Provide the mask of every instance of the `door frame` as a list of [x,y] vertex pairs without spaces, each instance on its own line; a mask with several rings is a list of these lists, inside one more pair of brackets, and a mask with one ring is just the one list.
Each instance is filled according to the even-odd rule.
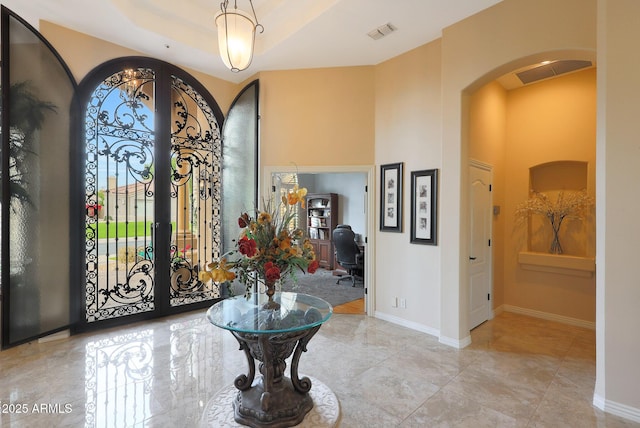
[[[493,236],[493,218],[491,214],[489,217],[489,234],[491,242],[489,246],[487,262],[489,282],[489,291],[490,295],[487,314],[487,320],[493,319],[495,315],[493,310],[494,294],[494,280],[493,257],[493,249],[494,245]],[[490,176],[490,186],[493,182],[493,166],[487,163],[471,158],[469,158],[468,168],[477,168],[489,172]],[[467,272],[468,295],[470,299],[471,293],[471,273],[469,268]],[[471,208],[470,194],[471,182],[471,178],[469,175],[467,185],[469,189],[469,208]],[[469,241],[471,238],[472,231],[469,227]],[[467,317],[471,312],[471,307],[469,304]],[[491,207],[493,203],[493,194],[491,191]]]
[[262,182],[259,189],[260,193],[259,201],[266,196],[271,194],[271,180],[272,174],[283,173],[295,173],[299,174],[314,173],[362,173],[366,174],[367,192],[365,207],[366,211],[366,234],[365,269],[365,311],[367,315],[375,313],[375,279],[373,265],[375,258],[375,177],[375,166],[371,165],[339,166],[293,166],[264,166],[262,169]]

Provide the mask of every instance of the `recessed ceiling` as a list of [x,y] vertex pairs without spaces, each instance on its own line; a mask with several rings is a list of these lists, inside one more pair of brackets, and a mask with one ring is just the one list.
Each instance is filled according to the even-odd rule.
[[[191,0],[187,1],[161,0],[2,0],[3,4],[37,28],[41,19],[136,50],[144,54],[204,72],[228,81],[239,82],[259,71],[290,69],[374,65],[441,37],[442,29],[482,10],[497,4],[500,0],[333,0],[253,0],[257,16],[265,31],[256,37],[256,51],[252,65],[243,72],[233,73],[225,68],[218,54],[214,17],[219,10],[220,0]],[[388,23],[398,29],[378,40],[373,40],[367,33]],[[248,9],[248,0],[237,0],[239,8]]]

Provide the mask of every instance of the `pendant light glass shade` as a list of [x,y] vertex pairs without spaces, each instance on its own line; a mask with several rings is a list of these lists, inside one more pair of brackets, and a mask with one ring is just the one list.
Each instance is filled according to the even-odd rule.
[[255,32],[257,24],[248,16],[237,9],[230,11],[223,7],[223,12],[216,17],[215,22],[218,29],[218,39],[220,55],[225,65],[233,72],[238,72],[247,68],[251,63],[253,55],[255,36]]

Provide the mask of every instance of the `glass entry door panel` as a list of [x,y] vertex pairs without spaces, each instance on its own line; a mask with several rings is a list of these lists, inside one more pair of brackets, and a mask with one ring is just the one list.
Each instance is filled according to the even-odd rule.
[[170,256],[170,306],[176,306],[211,299],[219,295],[217,286],[199,281],[198,274],[200,268],[220,255],[220,192],[221,146],[217,124],[213,111],[196,90],[175,75],[171,79],[172,107],[170,161],[170,211],[171,231]]
[[155,73],[152,69],[140,68],[122,70],[110,76],[95,88],[88,103],[85,119],[86,145],[85,185],[86,273],[86,322],[97,321],[154,310],[155,304],[154,298],[155,290],[154,234],[156,230],[155,201],[156,195],[155,177],[156,165],[154,154],[155,134],[154,123],[155,101]]

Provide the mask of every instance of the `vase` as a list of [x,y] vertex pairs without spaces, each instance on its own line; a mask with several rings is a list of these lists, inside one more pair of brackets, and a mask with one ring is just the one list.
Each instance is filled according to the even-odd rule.
[[557,219],[555,217],[551,217],[550,219],[553,233],[553,237],[549,252],[552,254],[562,254],[563,250],[559,238],[559,233],[564,217]]
[[276,281],[269,281],[265,280],[265,293],[269,299],[263,306],[264,309],[269,309],[276,310],[280,308],[280,303],[274,301],[273,299],[276,289]]

